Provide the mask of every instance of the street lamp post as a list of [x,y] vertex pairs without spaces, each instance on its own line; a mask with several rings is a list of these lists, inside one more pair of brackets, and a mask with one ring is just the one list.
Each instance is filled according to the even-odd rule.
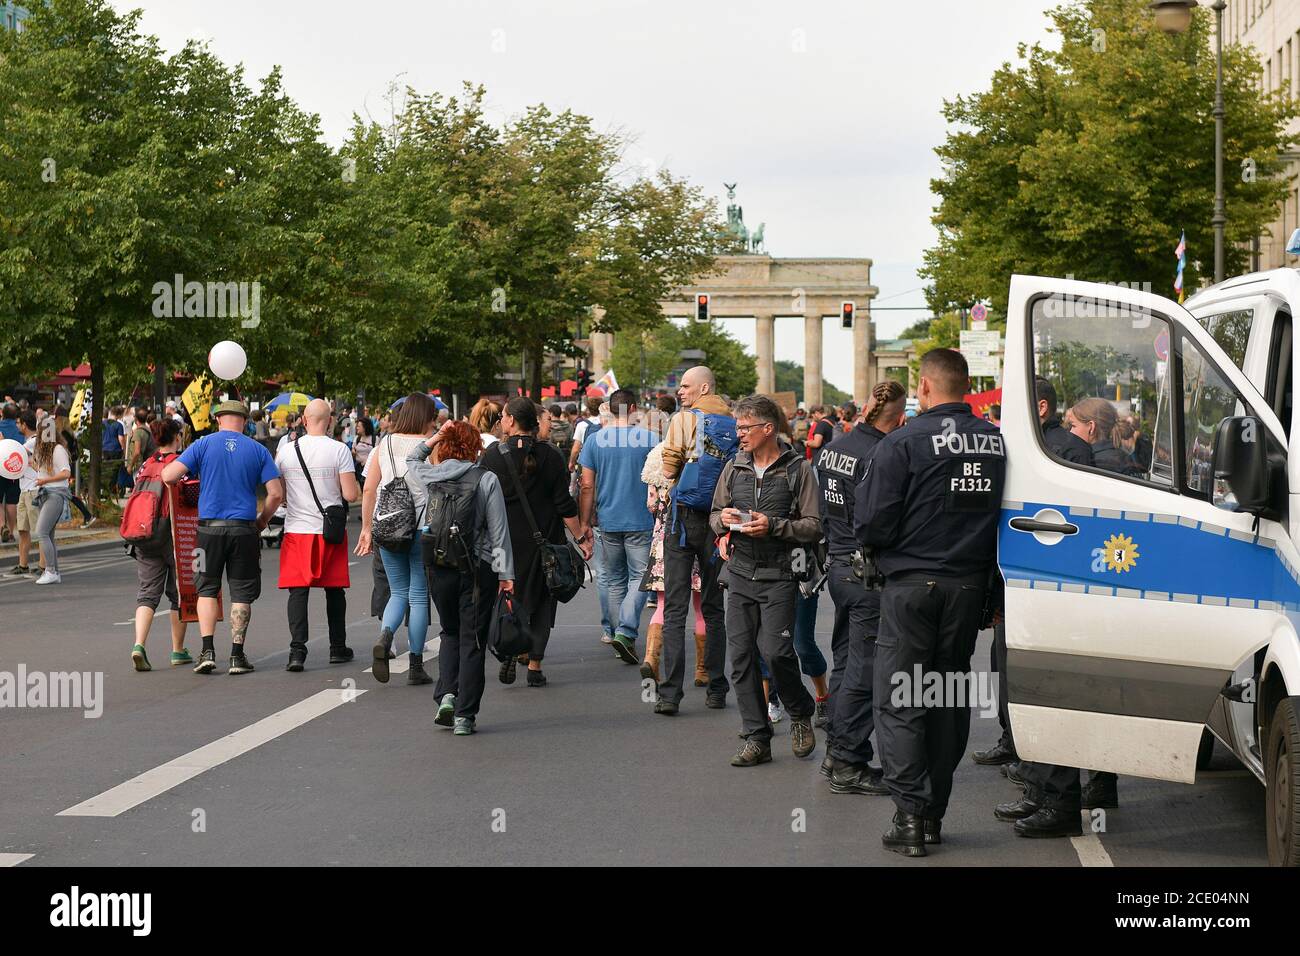
[[[1223,15],[1227,5],[1226,0],[1216,0],[1208,6],[1216,13],[1216,84],[1213,114],[1215,121],[1215,199],[1212,223],[1214,234],[1214,278],[1216,285],[1225,279],[1225,250],[1226,204],[1224,185],[1224,120],[1226,114],[1223,91]],[[1159,29],[1171,35],[1185,33],[1190,26],[1192,10],[1199,5],[1197,0],[1156,0],[1149,5]]]

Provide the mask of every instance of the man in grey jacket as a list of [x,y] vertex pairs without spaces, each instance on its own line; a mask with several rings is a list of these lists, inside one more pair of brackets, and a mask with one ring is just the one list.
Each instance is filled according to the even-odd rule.
[[[451,422],[413,449],[407,460],[406,482],[411,489],[423,534],[414,546],[423,548],[430,593],[440,618],[439,679],[434,693],[439,702],[435,724],[454,727],[455,735],[473,734],[485,684],[485,655],[490,624],[497,592],[514,592],[514,563],[504,497],[496,475],[473,464],[482,446],[478,433],[465,422]],[[472,553],[455,555],[439,546],[438,528],[448,528],[448,519],[440,518],[433,508],[443,509],[458,528],[470,525]],[[436,463],[425,460],[436,446]]]

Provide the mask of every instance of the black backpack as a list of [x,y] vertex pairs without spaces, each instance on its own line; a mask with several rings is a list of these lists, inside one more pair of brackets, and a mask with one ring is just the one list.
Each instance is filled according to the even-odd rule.
[[423,523],[423,539],[426,564],[459,571],[466,574],[472,573],[476,567],[475,534],[478,519],[477,492],[484,470],[477,466],[472,466],[456,479],[432,482],[427,485],[427,500]]

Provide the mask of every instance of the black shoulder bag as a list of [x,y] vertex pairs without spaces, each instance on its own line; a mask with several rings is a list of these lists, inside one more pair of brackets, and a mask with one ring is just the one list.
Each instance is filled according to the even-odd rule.
[[300,446],[299,439],[294,439],[293,444],[317,508],[323,518],[323,538],[327,544],[340,544],[346,541],[346,522],[348,513],[347,504],[332,505],[327,508],[322,506]]
[[520,505],[528,522],[541,559],[546,586],[550,594],[560,603],[567,603],[583,588],[585,577],[585,563],[580,554],[567,540],[562,544],[554,544],[547,541],[540,531],[525,492],[521,478],[504,441],[497,443],[513,482]]

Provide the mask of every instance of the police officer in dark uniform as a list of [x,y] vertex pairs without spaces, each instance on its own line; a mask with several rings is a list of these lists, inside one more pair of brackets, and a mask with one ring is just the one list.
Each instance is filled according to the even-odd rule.
[[[1085,465],[1093,465],[1093,455],[1089,444],[1063,427],[1057,414],[1058,398],[1055,388],[1047,379],[1040,376],[1035,378],[1035,396],[1044,444],[1050,454],[1062,460]],[[1005,626],[1000,614],[995,621],[992,668],[999,676],[998,714],[1002,732],[999,741],[991,748],[973,753],[972,758],[977,764],[988,765],[1017,764],[1018,760],[1008,714],[1007,657]],[[1013,768],[1020,774],[1024,768]]]
[[904,423],[906,392],[899,383],[887,380],[874,388],[862,423],[817,454],[817,476],[828,555],[827,580],[835,611],[832,638],[833,667],[830,683],[830,721],[827,727],[827,752],[821,769],[830,779],[832,793],[887,795],[878,770],[869,767],[873,754],[870,739],[874,726],[872,702],[874,652],[880,617],[880,592],[866,580],[867,568],[853,527],[856,492],[872,452],[884,437]]
[[946,689],[966,684],[995,556],[1006,461],[1005,441],[997,427],[975,415],[963,399],[969,384],[967,360],[956,350],[940,348],[926,353],[920,362],[919,415],[878,443],[857,493],[855,528],[859,541],[870,550],[885,580],[874,668],[874,715],[884,781],[898,809],[882,840],[886,848],[912,857],[926,856],[925,843],[939,843],[941,824],[951,793],[953,773],[965,750],[970,728],[970,701],[945,699],[940,707],[923,706],[922,684],[938,679]]
[[741,451],[722,470],[714,493],[710,521],[713,534],[729,537],[726,622],[727,644],[732,663],[732,680],[741,714],[744,743],[731,761],[732,766],[750,767],[770,761],[772,732],[758,663],[760,653],[791,719],[790,741],[795,756],[806,757],[816,748],[812,721],[816,704],[802,682],[793,640],[799,574],[811,570],[807,549],[822,536],[816,484],[809,463],[777,440],[783,413],[769,397],[757,395],[739,400],[733,410]]

